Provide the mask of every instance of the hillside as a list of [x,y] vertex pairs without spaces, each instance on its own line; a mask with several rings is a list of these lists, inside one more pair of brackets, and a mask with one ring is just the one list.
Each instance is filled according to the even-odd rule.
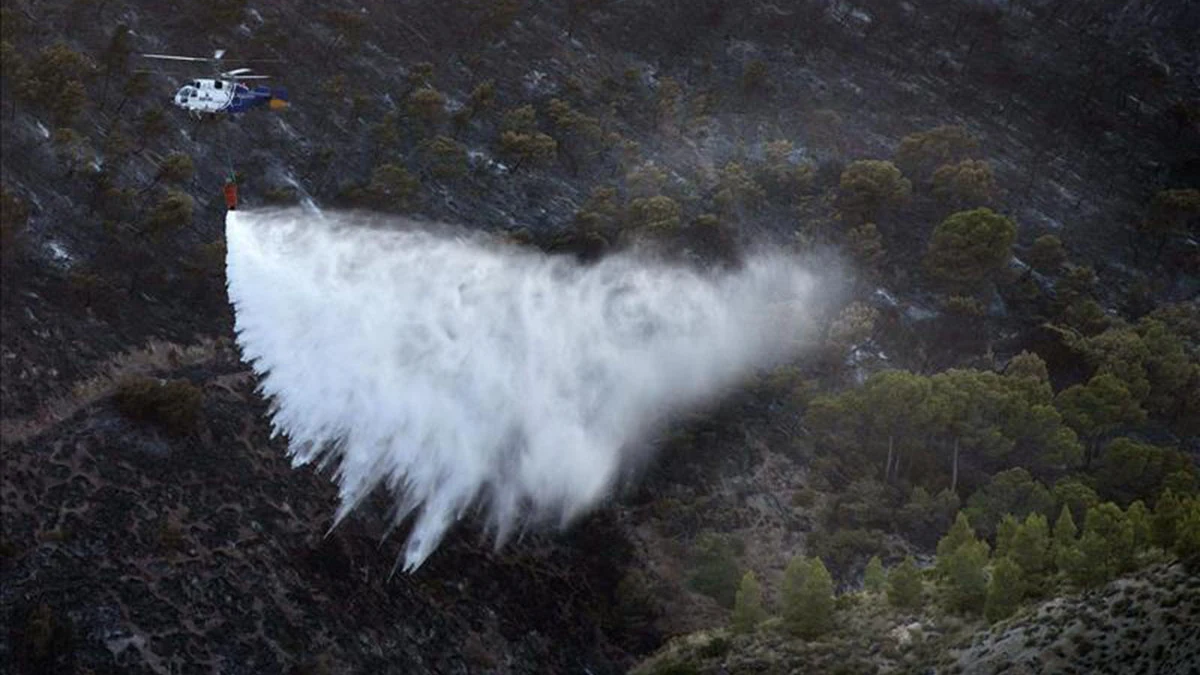
[[1080,595],[1068,595],[1030,608],[990,628],[962,618],[933,612],[915,614],[891,611],[878,595],[862,594],[846,602],[853,608],[853,619],[839,625],[837,636],[814,643],[799,642],[774,626],[750,637],[723,630],[694,634],[673,642],[632,672],[649,675],[658,673],[789,672],[797,666],[813,673],[891,673],[936,672],[972,674],[1057,672],[1096,673],[1187,673],[1194,665],[1200,642],[1193,620],[1200,606],[1195,576],[1178,566],[1158,566]]
[[[994,672],[1032,657],[1083,672],[1114,663],[1176,668],[1197,652],[1194,630],[1158,652],[1159,633],[1194,620],[1194,582],[1175,561],[1195,556],[1200,524],[1200,163],[1200,8],[1174,2],[753,2],[652,0],[321,2],[295,6],[236,0],[182,6],[133,0],[3,0],[3,17],[0,417],[3,447],[0,659],[20,672],[422,673],[651,672],[681,649],[691,673],[802,667],[818,672],[902,672],[935,662],[939,672]],[[239,357],[226,290],[223,181],[236,172],[244,211],[308,203],[330,212],[358,209],[465,227],[586,263],[620,251],[639,250],[708,273],[735,268],[755,249],[794,252],[820,273],[825,291],[816,340],[800,357],[655,433],[656,456],[632,485],[565,533],[544,532],[494,552],[472,524],[463,524],[415,576],[394,573],[403,539],[389,533],[383,494],[326,535],[338,500],[328,472],[290,468],[249,368]],[[139,59],[139,52],[207,55],[217,48],[230,68],[254,58],[290,93],[290,109],[200,122],[168,102],[195,70]],[[908,647],[907,614],[861,589],[872,557],[892,574],[910,556],[922,570],[930,640]],[[797,560],[821,560],[835,607],[833,637],[798,638],[786,602]],[[1029,586],[990,630],[983,602],[1021,527],[1040,546]],[[729,630],[745,572],[762,582],[763,628],[734,636]],[[962,561],[975,595],[957,602],[958,577],[935,568],[959,551],[939,545],[962,515],[970,520]],[[1096,569],[1057,553],[1126,543],[1131,555]],[[1079,531],[1050,542],[1064,508]]]

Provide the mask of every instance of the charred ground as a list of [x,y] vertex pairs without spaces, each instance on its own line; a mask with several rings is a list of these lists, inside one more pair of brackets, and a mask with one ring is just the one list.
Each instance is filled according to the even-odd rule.
[[[777,575],[792,552],[835,551],[822,507],[862,502],[808,434],[804,414],[814,394],[836,392],[885,365],[929,373],[953,366],[997,367],[1025,348],[1040,354],[1056,392],[1089,379],[1098,368],[1059,328],[1092,335],[1198,292],[1195,219],[1173,229],[1147,228],[1158,192],[1198,187],[1200,10],[1186,3],[860,3],[606,2],[320,3],[286,8],[232,0],[176,11],[159,2],[3,2],[3,349],[0,376],[4,429],[4,611],[9,627],[0,652],[24,671],[171,672],[181,666],[224,672],[520,672],[623,669],[669,635],[725,622],[725,609],[683,586],[694,544],[704,533],[736,533],[751,543],[737,555],[742,566]],[[595,254],[647,238],[702,265],[723,262],[744,240],[842,252],[857,272],[856,300],[876,313],[846,315],[828,348],[671,431],[646,487],[570,536],[545,538],[494,556],[460,537],[416,578],[390,577],[394,547],[377,545],[381,523],[355,520],[323,539],[334,496],[326,478],[290,469],[268,436],[248,375],[225,344],[232,324],[224,293],[221,180],[235,168],[248,206],[312,198],[322,205],[393,211],[497,231],[544,248]],[[1068,264],[995,275],[970,291],[948,290],[931,280],[922,261],[935,228],[954,208],[933,195],[932,167],[907,169],[912,198],[857,215],[842,193],[843,171],[857,159],[897,160],[905,136],[949,125],[962,128],[975,142],[965,157],[988,162],[995,182],[985,202],[1017,223],[1016,257],[1030,260],[1040,235],[1059,236]],[[197,124],[164,103],[186,72],[141,73],[134,52],[207,53],[218,47],[237,57],[281,57],[294,106],[288,113]],[[119,404],[128,376],[188,381],[201,395],[195,423],[174,434]],[[886,526],[885,558],[929,550],[946,523],[936,520],[919,529]],[[1195,428],[1180,424],[1184,412],[1132,431],[1196,455]],[[852,555],[833,572],[853,586],[864,557]],[[903,505],[909,476],[882,489]],[[151,356],[141,351],[149,340],[171,343]],[[854,234],[870,220],[878,241]]]

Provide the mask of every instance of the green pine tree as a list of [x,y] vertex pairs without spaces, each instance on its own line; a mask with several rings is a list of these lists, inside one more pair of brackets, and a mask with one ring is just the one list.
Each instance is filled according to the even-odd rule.
[[808,639],[817,637],[828,630],[833,617],[834,603],[832,578],[820,558],[806,559],[798,556],[790,563],[785,571],[783,586],[783,616],[785,624],[793,634]]
[[1019,606],[1024,593],[1024,575],[1020,566],[1008,557],[999,559],[994,567],[992,575],[988,585],[984,611],[986,617],[989,622],[993,623],[1011,616]]
[[883,591],[886,584],[886,575],[880,559],[877,555],[871,557],[867,565],[864,576],[864,586],[867,591],[874,593],[878,593]]
[[1134,528],[1119,507],[1109,501],[1088,511],[1085,521],[1084,533],[1096,533],[1105,543],[1108,552],[1103,564],[1109,569],[1106,574],[1110,579],[1122,573],[1132,570],[1134,566]]
[[693,572],[688,585],[694,590],[714,598],[722,607],[731,608],[734,604],[737,585],[740,577],[733,544],[728,537],[707,531],[696,538],[693,549]]
[[1074,563],[1074,558],[1078,551],[1077,529],[1069,506],[1064,504],[1054,526],[1053,535],[1052,551],[1055,568],[1059,571],[1066,572]]
[[1173,550],[1175,554],[1193,569],[1200,565],[1200,499],[1190,499],[1183,505],[1181,518],[1177,525]]
[[947,534],[938,541],[937,548],[937,554],[939,558],[949,555],[962,546],[976,541],[975,533],[965,513],[960,511],[957,515],[954,523]]
[[1085,531],[1080,540],[1077,551],[1069,556],[1065,570],[1073,582],[1079,586],[1086,588],[1096,587],[1108,582],[1114,577],[1115,569],[1108,562],[1111,555],[1111,546],[1102,536],[1093,531]]
[[1048,566],[1047,556],[1050,543],[1049,528],[1045,517],[1037,512],[1028,516],[1017,532],[1013,540],[1011,554],[1013,561],[1018,564],[1028,580],[1035,584],[1039,582],[1042,575]]
[[1184,510],[1180,500],[1172,490],[1166,488],[1159,497],[1150,523],[1151,527],[1151,538],[1154,544],[1166,550],[1173,549],[1176,537],[1177,528],[1184,515]]
[[1133,547],[1135,552],[1144,550],[1150,542],[1150,514],[1144,503],[1140,500],[1135,500],[1126,510],[1126,518],[1133,530]]
[[1020,522],[1013,514],[1009,513],[1004,515],[997,528],[996,537],[996,544],[995,555],[998,557],[1006,556],[1010,554],[1014,540],[1020,528]]
[[947,605],[954,611],[966,613],[980,613],[983,609],[987,587],[986,568],[989,550],[986,543],[977,541],[963,545],[946,557],[939,556],[938,567],[943,570],[947,583],[945,590]]
[[888,577],[888,586],[887,591],[889,603],[895,607],[915,611],[921,609],[923,586],[920,571],[918,570],[912,557],[908,556],[898,567],[892,569]]
[[747,571],[743,576],[737,593],[732,617],[733,631],[740,633],[748,633],[753,632],[759,623],[766,619],[766,613],[762,604],[761,589],[753,571]]

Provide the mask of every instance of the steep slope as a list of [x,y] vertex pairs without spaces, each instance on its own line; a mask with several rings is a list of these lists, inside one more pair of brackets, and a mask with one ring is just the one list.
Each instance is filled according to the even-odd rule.
[[1058,598],[1029,608],[1017,616],[988,628],[979,621],[935,612],[906,613],[887,607],[879,596],[864,594],[842,599],[846,610],[835,634],[813,641],[788,636],[775,621],[752,635],[739,635],[724,629],[701,632],[676,639],[632,671],[638,675],[695,674],[735,672],[786,673],[798,668],[811,673],[925,673],[952,674],[1037,673],[1190,673],[1200,652],[1200,632],[1195,621],[1200,609],[1200,583],[1183,565],[1159,565],[1085,593]]
[[968,647],[957,650],[956,661],[946,672],[981,674],[1016,672],[1138,673],[1184,674],[1193,671],[1200,653],[1200,579],[1181,564],[1154,567],[1087,593],[1053,600],[1000,624],[975,638]]
[[399,541],[379,542],[387,528],[383,502],[329,534],[329,517],[337,501],[327,477],[291,468],[262,422],[264,410],[234,352],[225,347],[181,370],[154,370],[152,374],[197,381],[204,391],[197,432],[180,437],[152,424],[131,422],[116,411],[111,398],[98,399],[44,433],[5,443],[2,511],[4,591],[0,599],[7,629],[0,637],[0,661],[28,673],[335,673],[339,672],[428,673],[582,671],[620,673],[627,657],[601,630],[615,619],[611,591],[624,563],[620,531],[602,517],[589,521],[571,536],[526,542],[519,550],[496,556],[464,540],[457,541],[418,575],[395,574]]
[[[726,610],[685,585],[694,542],[709,530],[752,538],[742,558],[777,577],[787,557],[815,549],[818,513],[851,488],[836,482],[813,501],[812,485],[841,469],[815,452],[799,417],[814,384],[837,389],[887,365],[927,372],[950,366],[994,366],[1029,345],[1046,355],[1056,388],[1087,378],[1088,366],[1041,326],[1075,283],[1097,322],[1122,311],[1136,318],[1160,302],[1193,298],[1199,286],[1195,234],[1157,238],[1138,229],[1159,189],[1197,185],[1199,14],[1191,3],[893,3],[675,1],[325,2],[292,5],[226,0],[183,6],[134,0],[91,2],[4,0],[1,170],[4,192],[0,376],[4,467],[3,611],[9,627],[0,656],[34,672],[188,672],[520,672],[620,670],[673,634],[724,623]],[[246,208],[311,198],[326,208],[369,208],[510,233],[513,239],[586,257],[644,236],[658,195],[679,209],[665,247],[701,264],[736,261],[741,244],[837,251],[854,262],[854,298],[879,314],[787,375],[673,428],[644,488],[567,535],[532,539],[494,555],[461,532],[416,578],[390,577],[399,540],[381,540],[383,515],[353,522],[325,537],[335,497],[326,477],[291,470],[267,435],[249,374],[226,345],[232,326],[224,285],[222,180],[236,169]],[[859,260],[849,240],[839,192],[843,169],[856,160],[894,158],[905,134],[959,124],[979,143],[972,156],[991,162],[997,189],[988,203],[1018,222],[1016,257],[1029,258],[1038,235],[1058,234],[1072,264],[1093,266],[1099,282],[1012,265],[1021,284],[1000,274],[959,309],[924,277],[921,261],[930,233],[947,212],[926,178],[914,181],[914,200],[876,214],[883,250]],[[289,112],[198,124],[164,102],[191,70],[144,69],[133,52],[205,53],[227,47],[229,58],[280,57],[277,81],[293,94]],[[186,379],[202,391],[200,425],[177,437],[117,410],[113,374]],[[931,545],[890,535],[876,544],[892,556]],[[117,356],[148,344],[174,344],[179,357]],[[760,200],[745,177],[782,179]],[[540,132],[557,143],[552,158],[529,144]],[[1196,455],[1197,439],[1166,435]]]

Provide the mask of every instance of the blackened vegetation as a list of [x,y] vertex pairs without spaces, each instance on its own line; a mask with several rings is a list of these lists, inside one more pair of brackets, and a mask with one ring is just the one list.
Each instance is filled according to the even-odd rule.
[[[584,522],[567,538],[548,537],[497,556],[457,538],[415,577],[391,576],[395,551],[377,546],[384,524],[364,515],[324,537],[334,500],[327,480],[291,470],[227,371],[174,373],[125,383],[109,405],[95,406],[25,445],[5,446],[5,574],[28,602],[11,604],[8,652],[26,670],[124,672],[141,667],[132,644],[259,672],[449,672],[622,667],[682,625],[711,628],[726,616],[723,605],[685,596],[689,578],[727,607],[744,567],[757,570],[768,609],[793,552],[817,557],[844,591],[876,555],[895,575],[896,606],[915,612],[934,596],[906,555],[929,554],[962,510],[995,551],[1017,517],[1031,539],[1066,509],[1090,537],[1084,559],[1099,559],[1101,531],[1136,534],[1145,509],[1164,512],[1145,557],[1189,550],[1196,475],[1200,327],[1192,300],[1200,271],[1197,64],[1200,10],[1189,2],[863,2],[699,0],[436,2],[293,5],[224,0],[176,11],[138,0],[81,3],[5,0],[0,19],[3,137],[0,231],[4,341],[0,389],[5,419],[30,416],[110,357],[155,336],[185,343],[232,328],[224,290],[221,183],[236,170],[247,207],[314,199],[324,207],[357,207],[461,223],[587,262],[634,245],[707,270],[736,265],[747,243],[806,253],[834,250],[853,265],[852,298],[829,314],[823,342],[804,359],[663,430],[662,453],[623,507]],[[295,106],[285,114],[196,123],[163,104],[186,70],[141,72],[136,52],[204,53],[225,46],[231,58],[279,57]],[[1001,616],[1023,600],[987,592],[979,562],[1003,579],[1013,568],[969,545],[954,567],[974,615]],[[625,545],[629,532],[658,528],[681,547],[677,579],[645,561],[667,553]],[[669,663],[660,672],[701,672],[745,645],[719,636],[700,645],[698,662]],[[804,663],[864,670],[877,663],[813,641]],[[1092,585],[1128,568],[1063,560],[1062,581]],[[851,626],[875,610],[844,593],[834,618]],[[824,578],[807,557],[794,566],[794,581]],[[900,619],[883,613],[891,623],[856,635],[872,645]],[[1107,653],[1092,637],[1079,637],[1080,655]],[[906,653],[923,664],[938,658],[927,645]],[[356,638],[393,647],[386,657],[360,646]],[[885,638],[885,664],[905,655]],[[1057,589],[1042,576],[1032,594]]]
[[199,420],[203,403],[203,392],[187,380],[160,381],[152,378],[136,377],[123,381],[119,386],[114,397],[117,408],[125,415],[133,419],[158,425],[173,435],[182,436],[194,430]]
[[[538,537],[497,555],[469,534],[451,539],[417,575],[393,574],[403,538],[387,538],[384,498],[328,533],[337,494],[328,476],[291,468],[279,443],[270,441],[251,384],[243,379],[207,387],[205,434],[161,441],[157,453],[136,450],[152,432],[117,422],[114,411],[98,405],[46,435],[5,448],[4,575],[15,599],[2,607],[11,627],[0,642],[0,655],[23,672],[153,672],[146,662],[190,664],[215,660],[238,672],[341,672],[363,668],[379,673],[478,672],[487,661],[514,664],[512,672],[582,671],[621,673],[644,635],[622,625],[624,603],[617,590],[630,561],[630,548],[610,515],[592,517],[566,537]],[[132,646],[115,654],[103,645],[144,645],[144,653]]]

